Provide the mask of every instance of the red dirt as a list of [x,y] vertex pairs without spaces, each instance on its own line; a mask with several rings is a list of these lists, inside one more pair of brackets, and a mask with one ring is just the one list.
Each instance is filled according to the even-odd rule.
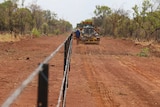
[[[143,47],[134,43],[129,40],[125,40],[108,38],[102,37],[100,45],[86,45],[82,44],[76,45],[75,39],[73,42],[72,56],[71,63],[71,70],[69,73],[69,87],[67,93],[67,97],[66,106],[69,107],[160,107],[160,68],[159,64],[160,62],[160,58],[153,56],[145,57],[141,57],[137,56]],[[23,40],[18,42],[0,43],[0,73],[1,71],[0,80],[0,106],[7,98],[36,68],[40,62],[41,62],[65,40],[66,36],[53,36],[51,37],[45,37]],[[49,107],[55,107],[57,103],[63,75],[63,50],[62,48],[50,62],[49,83]],[[18,98],[10,107],[35,107],[37,98],[37,76],[23,92]]]

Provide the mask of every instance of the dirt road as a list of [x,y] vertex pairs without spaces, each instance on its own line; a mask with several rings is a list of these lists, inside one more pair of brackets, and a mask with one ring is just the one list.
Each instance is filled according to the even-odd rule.
[[[102,38],[100,45],[77,45],[79,46],[74,45],[72,57],[72,70],[70,74],[70,86],[68,95],[69,97],[67,102],[68,102],[69,107],[71,107],[73,103],[78,107],[160,107],[160,102],[159,104],[160,98],[160,69],[159,62],[160,64],[160,59],[155,57],[138,57],[137,55],[140,51],[142,47],[140,46],[136,46],[133,42],[124,40],[112,39],[106,38]],[[69,95],[75,95],[74,96]]]
[[[69,73],[69,86],[67,94],[67,99],[66,103],[67,107],[160,107],[160,68],[159,64],[160,62],[160,58],[152,56],[148,57],[141,57],[137,56],[143,47],[134,43],[129,40],[124,40],[108,38],[103,37],[101,41],[100,45],[86,45],[82,44],[76,45],[76,41],[73,41],[72,57],[71,62],[71,70]],[[20,83],[22,81],[37,67],[37,63],[41,61],[55,49],[65,38],[64,36],[56,37],[49,37],[38,38],[30,40],[26,40],[14,43],[0,43],[1,47],[0,56],[0,68],[1,72],[0,79],[0,105],[13,91]],[[57,100],[61,83],[63,67],[63,51],[62,49],[50,63],[50,68],[49,99],[49,107],[55,107],[57,103]],[[30,85],[14,103],[11,107],[34,107],[36,104],[36,99],[37,79],[35,79]]]

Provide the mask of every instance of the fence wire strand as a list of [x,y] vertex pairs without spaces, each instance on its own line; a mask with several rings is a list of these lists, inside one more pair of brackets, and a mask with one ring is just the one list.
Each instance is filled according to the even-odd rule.
[[[56,106],[56,107],[60,107],[60,104],[62,100],[63,88],[63,86],[65,82],[65,78],[68,78],[65,76],[68,76],[68,72],[67,72],[69,69],[70,55],[71,50],[72,46],[72,44],[71,44],[70,45],[68,51],[66,63],[65,68],[64,74],[62,82],[59,96],[57,105]],[[73,43],[72,42],[72,37],[70,42],[71,43]],[[64,94],[65,94],[66,97],[66,89]],[[65,98],[63,99],[65,100]],[[66,81],[67,81],[67,80],[66,79]],[[65,87],[66,87],[66,86],[65,85]],[[65,102],[66,101],[64,101],[64,102]],[[64,105],[63,104],[63,106],[64,106]]]
[[21,85],[13,92],[14,93],[10,95],[7,99],[2,105],[1,107],[9,107],[17,98],[26,87],[35,77],[37,75],[43,70],[43,64],[47,64],[55,55],[62,47],[68,39],[70,37],[67,37],[65,41],[61,44],[59,45],[57,49],[50,54],[51,55],[47,57],[35,70],[36,71],[33,71],[31,75],[29,75],[27,79],[23,81]]

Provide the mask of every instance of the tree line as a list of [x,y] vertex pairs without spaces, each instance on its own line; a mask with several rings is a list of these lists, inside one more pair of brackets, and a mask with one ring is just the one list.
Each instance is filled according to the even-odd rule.
[[18,6],[18,0],[4,0],[4,2],[0,3],[0,32],[8,32],[13,33],[11,32],[17,33],[23,35],[27,34],[31,34],[31,33],[37,36],[41,34],[58,34],[66,32],[71,30],[72,29],[72,25],[67,21],[63,19],[58,19],[56,13],[52,12],[49,10],[42,10],[40,6],[36,4],[32,4],[27,7],[22,6]]
[[110,7],[106,6],[101,6],[97,5],[95,10],[94,11],[95,17],[92,18],[93,21],[95,26],[98,26],[101,31],[100,32],[104,35],[110,35],[116,38],[117,37],[132,38],[138,40],[147,40],[145,41],[153,40],[159,42],[160,42],[160,0],[144,0],[141,6],[135,5],[136,6],[132,7],[133,13],[134,14],[130,15],[129,12],[122,9],[112,10]]

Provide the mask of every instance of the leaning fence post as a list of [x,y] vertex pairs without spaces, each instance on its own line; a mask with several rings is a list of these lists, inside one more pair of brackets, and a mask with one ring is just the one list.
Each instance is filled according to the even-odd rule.
[[38,94],[37,107],[48,107],[48,75],[49,65],[47,64],[43,64],[43,70],[39,73],[38,82]]

